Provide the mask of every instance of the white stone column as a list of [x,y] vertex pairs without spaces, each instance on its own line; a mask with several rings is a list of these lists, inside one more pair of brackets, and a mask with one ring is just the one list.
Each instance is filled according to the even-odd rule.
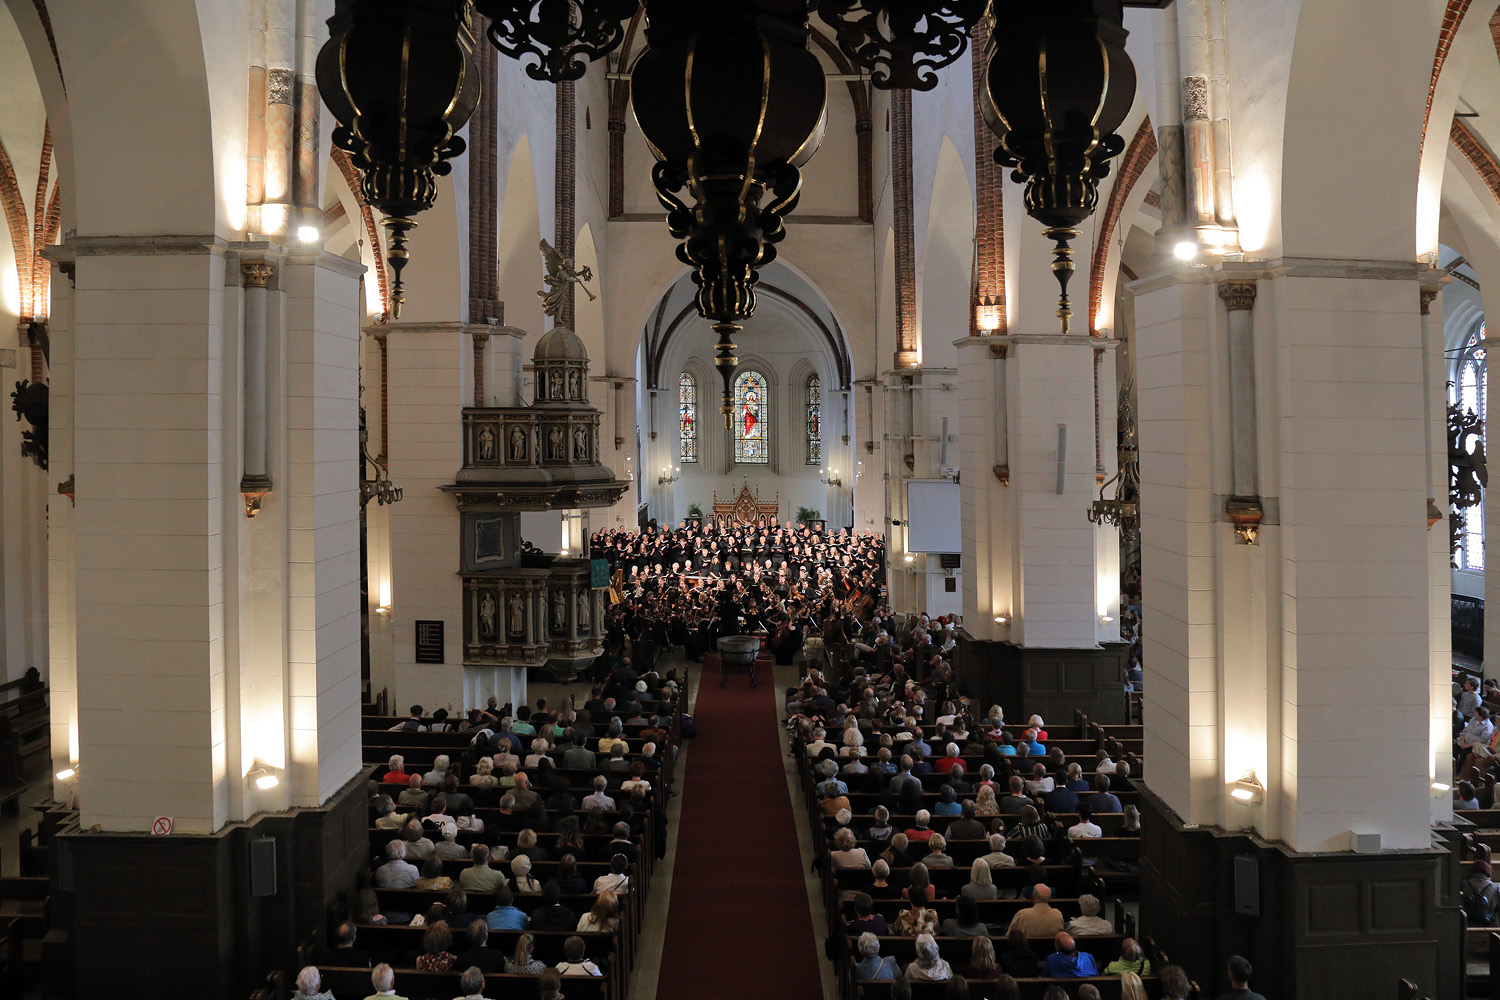
[[[40,664],[49,686],[51,761],[54,774],[76,765],[79,760],[75,590],[75,511],[71,498],[57,494],[50,504],[47,529],[49,634],[47,663]],[[72,281],[54,264],[50,286],[49,445],[49,480],[66,483],[74,475],[74,332],[74,294]],[[8,442],[0,459],[0,479],[9,479],[4,474],[13,453]],[[65,801],[72,786],[55,786],[54,798]]]
[[359,451],[358,435],[359,329],[358,277],[361,269],[332,254],[310,253],[288,259],[280,269],[286,304],[285,372],[288,570],[287,607],[288,649],[287,680],[291,805],[312,806],[327,799],[358,771],[362,761],[360,736]]
[[[1433,563],[1426,521],[1427,454],[1417,270],[1413,265],[1289,259],[1273,270],[1224,276],[1260,279],[1253,321],[1260,493],[1266,513],[1254,545],[1239,545],[1224,506],[1236,482],[1226,456],[1249,436],[1232,426],[1228,322],[1207,270],[1149,279],[1134,285],[1141,428],[1148,784],[1187,822],[1255,829],[1300,851],[1348,850],[1351,832],[1380,834],[1383,848],[1426,848],[1430,815]],[[1228,792],[1246,769],[1267,789],[1262,801],[1236,805]]]
[[[213,833],[227,819],[230,765],[226,758],[222,473],[224,462],[221,369],[225,350],[222,306],[225,282],[224,250],[209,237],[104,238],[76,241],[75,348],[76,598],[82,824],[110,831],[147,831],[158,814],[174,817],[177,832]],[[153,387],[151,406],[140,404],[140,386]]]
[[1012,546],[1014,507],[1010,484],[1004,367],[1010,346],[1004,337],[967,337],[956,342],[964,429],[959,447],[961,508],[963,521],[963,550],[967,561],[963,568],[963,611],[965,631],[978,640],[1008,640],[1014,601]]
[[1091,647],[1097,644],[1098,617],[1095,528],[1085,516],[1095,496],[1092,350],[1096,343],[1087,337],[1047,335],[1011,336],[1010,356],[1004,364],[1009,415],[1011,485],[1014,516],[1014,556],[1020,569],[1013,598],[1012,641],[1024,646],[1046,648]]
[[[417,702],[426,708],[461,707],[463,699],[462,644],[462,589],[457,577],[460,516],[453,499],[437,488],[452,483],[463,462],[458,420],[460,409],[471,401],[469,384],[461,361],[473,351],[467,324],[456,322],[401,322],[388,324],[389,366],[389,455],[391,475],[404,489],[403,500],[389,508],[393,589],[391,623],[395,664],[394,703],[402,708]],[[415,623],[418,619],[444,621],[444,664],[415,664]],[[492,338],[488,349],[499,354],[513,338],[498,336]],[[448,553],[448,560],[433,557],[437,553]]]

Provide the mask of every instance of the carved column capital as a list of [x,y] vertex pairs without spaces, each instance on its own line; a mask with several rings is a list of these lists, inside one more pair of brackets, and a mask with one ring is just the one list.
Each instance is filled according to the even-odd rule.
[[242,261],[240,268],[246,287],[252,287],[263,288],[267,287],[270,279],[274,273],[274,269],[271,264],[263,260]]
[[1221,282],[1218,286],[1218,293],[1230,311],[1248,310],[1252,309],[1257,295],[1257,286],[1254,281],[1242,280],[1232,280]]
[[1431,305],[1442,291],[1441,287],[1422,287],[1419,292],[1420,311],[1423,316],[1430,315],[1430,309]]

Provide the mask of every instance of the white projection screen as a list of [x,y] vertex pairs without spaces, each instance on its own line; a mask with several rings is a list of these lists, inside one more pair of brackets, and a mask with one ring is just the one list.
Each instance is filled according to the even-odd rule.
[[907,506],[908,522],[907,551],[921,553],[959,553],[962,549],[962,534],[959,484],[949,479],[925,480],[907,480]]

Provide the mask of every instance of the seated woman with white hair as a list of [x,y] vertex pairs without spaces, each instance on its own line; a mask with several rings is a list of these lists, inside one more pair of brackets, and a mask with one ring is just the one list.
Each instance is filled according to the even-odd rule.
[[1101,917],[1101,901],[1092,894],[1079,895],[1079,907],[1082,915],[1071,919],[1065,928],[1066,932],[1074,936],[1088,936],[1111,935],[1115,933],[1114,925],[1108,920]]
[[548,755],[549,744],[546,739],[539,737],[531,742],[531,753],[525,757],[523,767],[530,769],[535,769],[545,766],[541,763],[545,760],[548,764],[553,763]]
[[864,744],[864,735],[858,727],[844,729],[842,740],[842,747],[839,752],[840,757],[857,757],[862,755]]
[[1047,742],[1047,733],[1045,729],[1045,723],[1040,715],[1034,714],[1029,719],[1027,723],[1028,727],[1036,730],[1036,738],[1038,742]]
[[469,784],[481,789],[490,789],[498,786],[499,778],[493,774],[495,763],[492,757],[480,757],[476,764],[475,773],[469,778]]
[[321,974],[319,969],[313,966],[306,966],[300,970],[296,980],[296,991],[292,996],[292,1000],[335,1000],[331,991],[320,991],[321,981]]
[[946,981],[952,977],[952,970],[948,963],[940,957],[938,945],[932,934],[921,934],[917,936],[915,945],[916,959],[905,969],[905,979],[909,982],[934,981]]
[[446,777],[451,765],[451,758],[444,753],[435,758],[433,769],[422,776],[422,785],[427,786],[441,786]]
[[854,832],[845,825],[836,831],[833,838],[833,848],[829,855],[831,864],[836,868],[870,868],[871,862],[866,851],[858,846]]
[[407,783],[409,776],[405,771],[404,755],[399,754],[392,754],[388,761],[388,769],[381,780],[383,784],[403,785]]
[[897,979],[900,971],[895,959],[890,956],[879,955],[880,939],[872,932],[863,932],[857,940],[859,959],[855,964],[855,979],[861,981],[891,981]]
[[969,883],[963,886],[960,891],[960,897],[976,900],[992,900],[997,898],[997,889],[993,881],[992,871],[988,862],[983,858],[978,858],[971,865]]

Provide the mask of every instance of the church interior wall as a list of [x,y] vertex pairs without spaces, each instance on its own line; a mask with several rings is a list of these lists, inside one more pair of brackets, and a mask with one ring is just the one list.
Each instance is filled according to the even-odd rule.
[[[80,259],[76,284],[53,289],[53,466],[45,474],[19,455],[19,423],[0,420],[0,680],[46,659],[53,693],[55,762],[91,761],[81,785],[86,821],[131,830],[149,819],[131,796],[203,833],[260,809],[326,801],[358,765],[358,557],[351,422],[361,355],[373,453],[385,455],[406,499],[369,517],[372,626],[372,679],[404,703],[462,708],[457,509],[438,490],[461,464],[456,415],[472,398],[472,331],[467,327],[468,159],[459,159],[415,235],[405,317],[376,327],[388,350],[389,386],[379,385],[380,341],[361,329],[349,271],[300,258],[279,263],[270,358],[272,494],[251,522],[239,496],[245,295],[236,278],[246,219],[247,32],[242,4],[133,2],[136,42],[122,47],[117,22],[62,3],[50,12],[69,89],[65,100],[33,4],[15,2],[0,18],[0,65],[36,67],[0,98],[0,135],[30,200],[44,117],[51,119],[70,242],[127,237]],[[1284,838],[1292,850],[1343,850],[1349,832],[1380,832],[1386,847],[1424,847],[1445,802],[1423,811],[1447,747],[1447,592],[1491,595],[1485,576],[1447,569],[1441,526],[1423,534],[1416,516],[1444,476],[1435,395],[1444,336],[1418,342],[1415,261],[1442,242],[1467,256],[1478,283],[1500,282],[1500,204],[1490,183],[1446,141],[1455,109],[1467,100],[1477,132],[1500,115],[1500,71],[1486,17],[1471,12],[1438,80],[1424,143],[1421,130],[1442,0],[1402,3],[1374,20],[1358,0],[1267,0],[1254,6],[1221,4],[1230,41],[1211,50],[1210,77],[1227,77],[1241,260],[1194,270],[1147,252],[1162,213],[1145,203],[1159,168],[1151,166],[1121,212],[1099,325],[1120,332],[1117,297],[1141,314],[1133,349],[1141,387],[1150,785],[1185,820]],[[1106,640],[1110,536],[1078,523],[1098,466],[1112,472],[1114,356],[1102,363],[1097,442],[1086,369],[1050,346],[1010,357],[1014,488],[1002,495],[990,474],[995,442],[961,423],[995,401],[964,353],[974,218],[972,97],[965,58],[934,92],[915,95],[913,155],[919,369],[893,371],[897,330],[888,94],[872,94],[874,222],[858,221],[854,108],[844,83],[830,85],[828,132],[767,284],[796,279],[807,307],[832,319],[850,359],[849,391],[817,331],[769,294],[741,338],[742,365],[769,376],[774,460],[764,467],[732,463],[704,323],[674,340],[651,401],[639,350],[660,301],[688,287],[648,179],[651,156],[627,111],[625,216],[608,219],[608,81],[595,69],[577,86],[577,262],[594,270],[595,301],[579,292],[575,324],[588,349],[605,463],[637,484],[613,510],[592,512],[591,527],[631,524],[639,497],[672,522],[749,482],[762,496],[779,492],[783,521],[804,505],[843,525],[889,532],[898,609],[1020,615],[1010,640],[1082,648]],[[544,330],[537,242],[556,239],[554,92],[506,58],[481,110],[498,121],[500,296],[529,353]],[[1252,323],[1258,490],[1268,509],[1257,546],[1241,546],[1219,512],[1234,489],[1227,309],[1213,285],[1237,270],[1259,283]],[[904,479],[936,477],[961,465],[970,547],[995,550],[950,574],[927,552],[904,564]],[[1056,331],[1050,248],[1005,180],[1008,329],[1026,337]],[[1200,5],[1181,0],[1168,12],[1128,12],[1141,92],[1125,138],[1148,111],[1156,128],[1174,124],[1181,71],[1165,30]],[[8,383],[29,373],[12,249],[0,239],[0,373]],[[323,161],[327,198],[346,218],[323,248],[373,267],[354,193]],[[699,375],[700,463],[683,466],[675,450],[675,373]],[[800,387],[813,369],[823,379],[823,463],[804,462]],[[1480,291],[1454,280],[1434,307],[1448,346],[1484,306]],[[448,622],[445,666],[415,665],[412,629],[417,618]],[[1026,481],[1055,460],[1056,423],[1072,428],[1064,497]],[[258,760],[289,769],[287,787],[268,800],[246,794],[242,773]],[[551,552],[563,546],[560,513],[523,514],[522,535]],[[131,239],[218,235],[223,246],[147,256]],[[1265,802],[1242,808],[1226,801],[1226,784],[1248,768],[1266,782]],[[1074,335],[1083,331],[1091,219],[1077,244]],[[182,760],[170,781],[132,773],[131,752]],[[1128,256],[1143,282],[1119,295],[1113,269]],[[1371,745],[1344,714],[1378,731],[1382,769],[1370,772]],[[503,364],[492,340],[485,382],[496,392]],[[77,507],[54,489],[77,471]],[[678,483],[656,483],[661,464],[681,465]],[[137,197],[143,176],[174,197]],[[820,483],[821,468],[839,468],[843,487]]]

